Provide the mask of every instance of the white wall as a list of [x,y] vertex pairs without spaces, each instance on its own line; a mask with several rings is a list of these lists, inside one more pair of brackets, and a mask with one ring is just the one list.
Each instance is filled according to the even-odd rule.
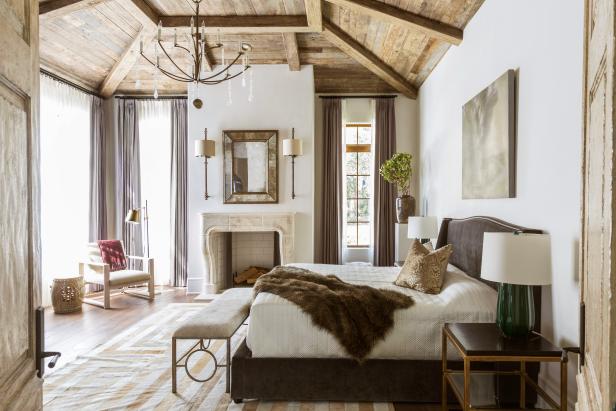
[[[396,128],[396,152],[410,152],[414,157],[413,161],[414,173],[411,179],[411,195],[415,196],[419,205],[418,186],[418,175],[416,171],[419,165],[418,161],[419,125],[419,103],[402,95],[397,95],[395,102]],[[315,126],[315,223],[318,224],[319,219],[318,215],[320,206],[321,196],[320,187],[321,183],[322,157],[322,99],[316,97]],[[370,118],[374,117],[373,113],[367,115],[365,111],[374,109],[373,104],[369,104],[368,99],[363,103],[358,103],[359,99],[347,99],[346,114],[353,121],[364,121],[366,117]],[[370,254],[364,250],[355,250],[347,249],[351,252],[346,253],[346,260],[351,261],[370,261]],[[320,228],[315,225],[315,236]]]
[[[192,104],[195,94],[194,86],[189,87],[188,105],[189,158],[188,176],[189,182],[189,260],[188,264],[189,292],[200,292],[201,281],[190,279],[203,278],[204,272],[201,251],[198,214],[204,212],[273,212],[277,211],[296,212],[295,255],[297,262],[312,262],[313,256],[313,188],[314,162],[313,158],[314,124],[314,80],[312,66],[303,66],[300,72],[290,72],[287,65],[252,66],[254,82],[254,101],[248,102],[248,87],[242,88],[240,79],[232,80],[232,105],[227,107],[227,84],[200,87],[199,92],[205,106],[200,110],[195,109]],[[223,205],[223,164],[222,131],[230,129],[279,129],[279,204],[245,205]],[[209,138],[216,141],[216,156],[208,161],[208,190],[211,198],[204,201],[204,167],[202,159],[192,157],[194,140],[203,139],[203,131],[207,126]],[[291,136],[291,127],[295,127],[295,136],[303,140],[303,156],[296,158],[295,188],[296,198],[291,200],[291,171],[290,160],[282,156],[282,140]]]
[[[461,217],[475,215],[493,216],[521,225],[542,229],[552,235],[553,286],[544,288],[542,303],[542,332],[557,344],[578,344],[578,286],[577,257],[580,232],[580,182],[583,39],[583,2],[552,0],[501,0],[485,2],[466,28],[461,46],[451,48],[420,89],[420,185],[421,197],[427,200],[429,213],[441,217]],[[461,200],[461,143],[462,105],[508,69],[518,69],[517,194],[516,199],[482,200]],[[557,368],[550,368],[548,373],[543,373],[544,382],[552,389],[559,380]],[[570,388],[574,394],[575,361],[570,361]]]

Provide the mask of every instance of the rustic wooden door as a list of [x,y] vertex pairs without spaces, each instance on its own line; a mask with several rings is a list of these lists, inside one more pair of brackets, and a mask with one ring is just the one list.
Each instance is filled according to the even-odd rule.
[[38,48],[38,0],[0,0],[0,231],[1,235],[0,258],[0,410],[34,410],[42,408],[42,381],[36,376],[35,357],[35,325],[34,310],[40,303],[40,268],[38,158],[39,55]]
[[584,321],[585,335],[581,344],[583,350],[580,371],[577,377],[579,410],[609,410],[613,407],[616,393],[616,293],[616,252],[616,239],[614,207],[614,142],[614,70],[615,66],[614,45],[615,4],[613,0],[586,0],[585,49],[584,120],[583,157],[581,265],[581,299],[585,309]]

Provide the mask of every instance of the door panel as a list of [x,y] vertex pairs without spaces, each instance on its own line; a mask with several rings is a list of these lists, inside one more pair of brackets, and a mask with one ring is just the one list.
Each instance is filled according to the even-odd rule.
[[615,366],[613,329],[616,316],[610,315],[616,307],[613,300],[614,290],[613,265],[615,261],[611,249],[615,246],[613,225],[614,151],[613,143],[614,73],[614,2],[610,0],[586,0],[586,7],[584,111],[582,228],[581,255],[581,299],[585,306],[584,362],[577,377],[578,387],[578,410],[609,410],[613,402]]
[[31,0],[0,0],[0,226],[3,234],[0,257],[0,410],[36,410],[42,408],[42,381],[36,377],[34,309],[40,305],[40,264],[39,205],[38,106],[39,102],[38,29],[38,2]]

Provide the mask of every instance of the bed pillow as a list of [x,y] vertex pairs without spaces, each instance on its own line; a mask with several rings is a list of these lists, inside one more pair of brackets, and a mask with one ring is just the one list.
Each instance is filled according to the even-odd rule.
[[422,292],[432,294],[436,294],[440,293],[449,258],[453,250],[452,245],[447,245],[434,251],[431,244],[427,248],[417,240],[412,241],[406,260],[395,282],[396,285],[413,289]]

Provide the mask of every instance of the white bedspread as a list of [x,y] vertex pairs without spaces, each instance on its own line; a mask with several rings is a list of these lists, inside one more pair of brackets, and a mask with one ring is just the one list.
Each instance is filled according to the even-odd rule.
[[[441,294],[431,295],[400,287],[392,284],[401,268],[345,265],[292,264],[322,274],[333,274],[347,282],[397,290],[412,296],[415,302],[411,308],[396,311],[394,316],[395,324],[385,339],[377,343],[368,358],[440,359],[441,345],[441,325],[446,322],[493,322],[495,317],[497,294],[492,288],[466,275],[454,266],[449,265]],[[301,357],[320,358],[331,357],[337,358],[349,356],[331,334],[313,325],[311,318],[296,305],[274,294],[260,293],[252,304],[247,335],[247,345],[251,349],[253,357]]]

